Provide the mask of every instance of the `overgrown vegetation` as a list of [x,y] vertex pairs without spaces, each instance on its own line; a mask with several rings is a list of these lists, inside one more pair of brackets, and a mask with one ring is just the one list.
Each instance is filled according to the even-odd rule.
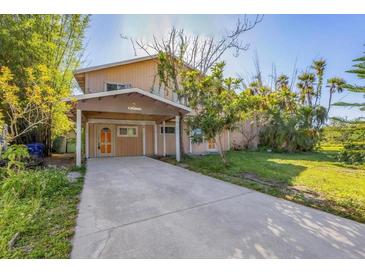
[[[289,78],[285,75],[279,76],[275,82],[275,90],[268,87],[261,86],[255,88],[256,93],[261,94],[261,100],[267,100],[266,110],[263,114],[264,118],[261,128],[260,137],[260,144],[265,147],[278,151],[286,151],[290,152],[301,151],[312,151],[317,148],[321,139],[322,130],[327,120],[329,110],[320,105],[320,99],[323,91],[323,76],[326,65],[325,59],[313,60],[311,69],[300,74],[297,79],[296,90],[289,85]],[[328,91],[330,95],[328,105],[331,106],[332,96],[335,92],[342,92],[345,84],[344,80],[337,77],[328,79],[327,83]]]
[[[14,145],[9,147],[3,156],[7,161],[7,167],[0,168],[0,258],[68,258],[71,250],[71,238],[73,234],[77,212],[77,206],[79,199],[79,194],[82,187],[83,179],[81,178],[74,182],[70,182],[67,177],[67,170],[55,169],[40,169],[30,170],[25,169],[24,161],[28,156],[28,151],[22,146]],[[84,173],[84,169],[80,169],[80,172]]]

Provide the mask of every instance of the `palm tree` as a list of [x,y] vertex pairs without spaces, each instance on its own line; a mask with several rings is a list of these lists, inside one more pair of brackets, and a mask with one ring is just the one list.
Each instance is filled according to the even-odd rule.
[[309,106],[312,106],[312,96],[316,94],[314,94],[314,88],[315,76],[313,73],[303,72],[302,74],[298,76],[299,83],[298,81],[297,86],[299,88],[300,92],[300,99],[302,104],[304,104],[306,99]]
[[[346,71],[346,72],[354,74],[360,79],[365,79],[365,56],[362,56],[362,57],[354,59],[353,62],[357,62],[353,65],[353,69]],[[332,104],[336,106],[351,107],[358,107],[360,111],[365,111],[365,102],[350,103],[344,102],[338,102],[334,104]],[[350,84],[346,84],[345,87],[348,91],[353,92],[360,93],[364,93],[364,99],[365,97],[365,86],[363,85]]]
[[288,76],[287,76],[283,74],[279,76],[276,81],[275,86],[277,90],[287,89],[289,84],[289,80]]
[[329,89],[329,101],[328,105],[327,114],[328,115],[331,105],[332,101],[332,97],[334,93],[339,93],[343,92],[344,88],[345,88],[346,82],[344,79],[338,77],[334,77],[327,80],[327,86]]
[[250,82],[248,86],[248,90],[249,90],[251,95],[255,95],[258,94],[258,91],[260,87],[259,83],[256,81],[252,81],[254,82]]
[[315,104],[316,105],[320,103],[320,101],[323,82],[323,78],[324,72],[326,66],[326,62],[324,59],[320,59],[318,60],[314,60],[312,65],[311,67],[315,72],[318,79],[317,87],[315,97],[316,95]]

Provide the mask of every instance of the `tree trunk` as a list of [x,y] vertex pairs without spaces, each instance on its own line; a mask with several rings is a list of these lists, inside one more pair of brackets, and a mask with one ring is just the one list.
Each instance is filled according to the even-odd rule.
[[228,162],[226,158],[226,155],[223,149],[221,138],[221,134],[222,133],[218,134],[218,139],[219,143],[218,147],[219,153],[224,164],[226,167],[228,164]]
[[332,98],[332,94],[333,94],[330,90],[329,101],[327,112],[327,117],[328,115],[330,110]]

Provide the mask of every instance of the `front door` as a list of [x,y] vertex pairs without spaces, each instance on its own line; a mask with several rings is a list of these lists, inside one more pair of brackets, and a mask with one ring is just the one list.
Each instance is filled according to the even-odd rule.
[[102,157],[113,156],[114,147],[114,143],[113,128],[109,126],[98,126],[97,129],[97,140],[98,138],[97,147],[97,153],[99,157]]

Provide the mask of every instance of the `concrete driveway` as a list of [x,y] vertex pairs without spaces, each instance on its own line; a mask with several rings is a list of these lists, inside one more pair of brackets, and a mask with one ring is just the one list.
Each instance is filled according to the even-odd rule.
[[365,258],[365,225],[231,184],[152,159],[143,157],[119,158],[90,159],[80,205],[75,236],[73,242],[72,258]]

